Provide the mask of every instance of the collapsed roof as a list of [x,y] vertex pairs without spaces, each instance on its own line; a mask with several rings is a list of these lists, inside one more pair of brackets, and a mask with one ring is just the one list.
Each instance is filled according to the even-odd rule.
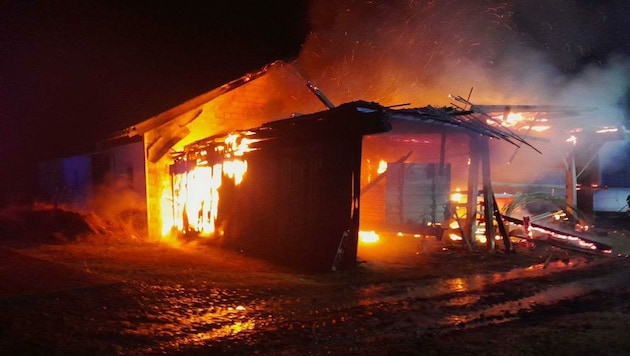
[[[418,134],[440,132],[466,132],[470,134],[477,134],[496,139],[504,140],[518,147],[525,145],[537,150],[517,134],[502,126],[489,123],[490,117],[485,114],[455,107],[441,107],[403,108],[387,107],[374,102],[360,101],[353,101],[321,112],[268,122],[257,128],[250,128],[235,132],[260,142],[275,138],[287,133],[287,128],[292,130],[299,126],[316,130],[325,127],[341,131],[351,129],[344,121],[338,120],[339,114],[345,112],[349,115],[379,115],[385,122],[381,125],[390,125],[391,133],[413,133]],[[175,153],[175,156],[203,149],[217,144],[230,133],[224,132],[194,142],[186,146],[183,152]],[[390,130],[362,128],[364,134],[376,133]],[[252,144],[251,148],[256,149],[256,145]]]

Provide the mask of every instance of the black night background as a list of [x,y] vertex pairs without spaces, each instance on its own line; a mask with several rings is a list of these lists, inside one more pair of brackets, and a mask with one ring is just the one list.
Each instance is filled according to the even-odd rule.
[[[36,161],[83,153],[92,149],[98,141],[115,131],[148,118],[180,103],[278,59],[291,60],[298,57],[306,39],[339,26],[339,14],[364,7],[384,13],[405,2],[340,1],[205,2],[143,1],[3,1],[0,5],[0,154],[3,159],[1,174],[3,196],[13,198],[33,193]],[[577,76],[588,68],[606,66],[613,57],[627,60],[630,53],[630,4],[621,0],[603,2],[579,0],[547,1],[517,1],[509,2],[510,26],[505,29],[528,46],[545,54],[549,65],[565,76]],[[629,94],[617,103],[626,113],[624,120],[628,122]],[[496,1],[478,1],[490,10]],[[452,2],[453,12],[466,3]],[[614,176],[616,184],[629,178]],[[411,15],[399,21],[415,21]],[[430,6],[435,2],[418,2]],[[629,165],[627,157],[621,163]]]

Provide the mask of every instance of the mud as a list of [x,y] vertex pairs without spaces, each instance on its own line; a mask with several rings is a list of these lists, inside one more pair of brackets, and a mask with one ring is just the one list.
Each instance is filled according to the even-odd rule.
[[301,274],[211,246],[197,245],[176,249],[158,244],[140,243],[104,243],[88,241],[73,244],[9,246],[1,249],[4,262],[0,271],[0,354],[125,354],[216,354],[307,355],[336,354],[376,355],[391,354],[547,354],[552,351],[564,354],[630,354],[630,343],[626,336],[630,321],[630,260],[619,256],[593,256],[546,247],[533,250],[522,249],[513,254],[479,251],[471,252],[461,247],[434,242],[421,251],[403,248],[382,261],[366,251],[368,259],[354,270],[324,274]]

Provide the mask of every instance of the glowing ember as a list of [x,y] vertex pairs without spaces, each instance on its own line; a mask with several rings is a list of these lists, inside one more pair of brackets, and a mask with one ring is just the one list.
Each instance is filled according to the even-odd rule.
[[464,239],[460,236],[456,234],[452,233],[451,234],[450,232],[449,237],[452,241],[460,241]]
[[463,199],[463,196],[460,188],[456,188],[456,192],[451,195],[451,201],[458,203],[462,203]]
[[551,127],[552,126],[544,125],[536,125],[532,126],[526,125],[521,128],[521,129],[531,131],[537,132],[541,132],[549,130]]
[[386,161],[382,160],[380,160],[379,163],[378,170],[377,168],[377,173],[380,174],[384,173],[387,169],[388,165]]
[[553,238],[565,241],[578,246],[578,247],[586,249],[595,250],[598,248],[594,243],[583,240],[575,236],[562,234],[544,229],[543,228],[530,226],[530,229],[543,234],[543,236],[539,239],[543,240],[547,238]]
[[614,127],[608,127],[595,131],[598,133],[607,133],[618,132],[619,130],[618,128]]

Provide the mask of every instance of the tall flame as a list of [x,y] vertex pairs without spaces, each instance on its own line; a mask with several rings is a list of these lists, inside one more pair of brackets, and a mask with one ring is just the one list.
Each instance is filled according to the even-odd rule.
[[172,178],[172,191],[165,190],[161,203],[162,211],[162,236],[168,236],[174,228],[183,233],[194,232],[202,236],[209,236],[215,232],[219,206],[219,189],[223,183],[224,176],[233,180],[235,185],[240,185],[247,171],[247,161],[239,157],[252,150],[248,145],[255,141],[236,134],[231,134],[226,137],[223,146],[217,146],[214,151],[223,156],[225,161],[209,166],[206,158],[207,152],[204,150],[200,152],[203,159],[198,159],[195,163],[195,167],[185,172],[174,174]]

